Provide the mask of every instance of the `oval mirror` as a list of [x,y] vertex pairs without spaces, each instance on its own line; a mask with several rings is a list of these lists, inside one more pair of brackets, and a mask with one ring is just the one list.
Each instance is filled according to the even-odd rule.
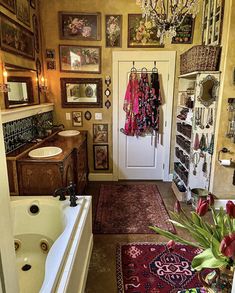
[[219,82],[215,77],[211,75],[207,75],[206,77],[199,82],[200,92],[198,98],[199,101],[206,107],[208,107],[217,99],[218,95]]

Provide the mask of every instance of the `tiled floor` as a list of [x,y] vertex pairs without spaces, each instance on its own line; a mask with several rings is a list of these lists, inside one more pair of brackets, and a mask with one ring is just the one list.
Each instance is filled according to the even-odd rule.
[[[116,247],[117,243],[124,242],[164,242],[168,240],[160,235],[150,234],[133,234],[111,235],[104,235],[94,235],[94,245],[88,275],[86,289],[85,293],[117,293],[116,278],[116,265],[115,261]],[[149,181],[144,183],[156,183],[161,194],[165,204],[168,210],[173,210],[174,204],[176,199],[171,189],[171,183],[164,183],[160,181]],[[97,196],[99,192],[100,183],[105,183],[103,182],[90,182],[87,190],[87,194],[91,194],[93,197],[93,212],[97,203]],[[188,235],[181,230],[178,230],[178,233],[186,239],[191,239]],[[182,204],[183,209],[187,211],[191,211],[191,205]],[[124,182],[130,184],[136,183],[132,181],[133,182]],[[106,184],[112,184],[112,182],[105,182]]]

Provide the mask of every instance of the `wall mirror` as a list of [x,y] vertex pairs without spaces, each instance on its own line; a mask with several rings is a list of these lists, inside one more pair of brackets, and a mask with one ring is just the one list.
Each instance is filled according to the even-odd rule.
[[5,98],[5,104],[6,108],[12,108],[16,107],[27,106],[35,104],[38,104],[40,100],[39,95],[39,91],[37,71],[30,69],[9,64],[5,64],[5,68],[7,72],[7,83],[10,90],[4,94]]
[[216,100],[218,96],[219,82],[215,77],[211,75],[207,75],[206,77],[199,82],[200,92],[198,98],[199,101],[206,107],[208,107]]
[[85,78],[81,79],[75,78],[61,78],[61,90],[62,106],[65,107],[102,107],[102,78]]

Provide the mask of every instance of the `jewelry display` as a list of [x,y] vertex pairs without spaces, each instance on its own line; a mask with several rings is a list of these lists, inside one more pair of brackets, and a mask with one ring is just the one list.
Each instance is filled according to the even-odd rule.
[[199,127],[202,129],[204,129],[204,115],[205,109],[204,108],[200,108],[201,113],[200,114],[200,123]]
[[194,147],[193,148],[196,152],[199,148],[200,142],[199,140],[199,136],[197,132],[195,135],[194,143]]
[[207,150],[208,152],[208,154],[213,155],[214,147],[214,134],[212,134],[209,146]]
[[193,175],[196,176],[197,174],[197,170],[196,170],[198,165],[200,161],[200,154],[198,152],[194,152],[193,155],[192,161],[193,165]]
[[206,153],[204,156],[204,161],[202,166],[202,170],[205,176],[207,175],[207,162]]

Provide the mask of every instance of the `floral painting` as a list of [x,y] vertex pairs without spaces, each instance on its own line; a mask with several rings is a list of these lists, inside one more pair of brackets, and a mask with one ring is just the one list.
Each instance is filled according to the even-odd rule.
[[0,4],[1,4],[6,8],[11,11],[11,12],[16,13],[16,0],[0,0]]
[[142,14],[128,14],[128,47],[149,47],[147,48],[156,47],[162,47],[164,46],[160,44],[160,38],[157,37],[157,27],[153,25],[151,20],[146,21],[146,19],[142,17]]
[[0,17],[0,28],[1,26],[0,35],[0,49],[5,50],[3,51],[8,51],[14,54],[18,54],[30,59],[34,59],[34,37],[32,33],[31,32],[9,18],[1,14]]
[[92,73],[100,73],[101,71],[101,47],[97,46],[88,46],[64,45],[60,45],[60,65],[61,71],[79,72]]
[[99,13],[79,13],[59,12],[60,37],[61,39],[65,39],[88,40],[99,40],[101,39],[100,26],[101,18],[101,14]]
[[17,18],[25,24],[29,26],[30,26],[30,4],[28,0],[17,0]]
[[105,20],[106,28],[106,47],[121,47],[121,39],[122,33],[121,35],[122,23],[122,15],[106,15]]
[[107,143],[108,141],[108,124],[93,124],[93,142],[96,143]]

